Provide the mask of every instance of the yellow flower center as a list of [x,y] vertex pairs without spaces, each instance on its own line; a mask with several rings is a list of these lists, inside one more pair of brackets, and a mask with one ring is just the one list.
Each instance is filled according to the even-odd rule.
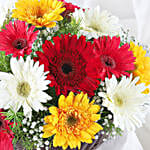
[[26,82],[22,82],[20,83],[19,83],[17,87],[17,91],[18,95],[22,96],[23,97],[28,97],[31,91],[30,85]]
[[123,104],[123,100],[120,98],[118,96],[115,100],[115,105],[119,107],[121,107]]

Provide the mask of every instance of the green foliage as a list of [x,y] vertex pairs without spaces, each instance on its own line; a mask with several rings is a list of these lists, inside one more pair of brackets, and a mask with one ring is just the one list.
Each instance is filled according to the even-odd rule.
[[12,19],[11,14],[12,16],[12,13],[9,9],[6,16],[6,18],[3,23],[3,26],[0,28],[5,29],[5,25],[9,23]]
[[80,26],[79,22],[78,25],[75,20],[72,19],[69,23],[68,20],[68,18],[64,18],[64,20],[60,22],[59,22],[58,26],[59,24],[59,29],[55,34],[54,36],[60,36],[62,34],[66,34],[70,33],[71,35],[78,34],[79,30],[79,24]]
[[101,118],[98,123],[101,125],[102,125],[103,129],[104,132],[108,135],[109,135],[110,138],[116,136],[117,135],[122,136],[122,132],[123,132],[120,128],[116,127],[115,126],[113,122],[113,118],[111,119],[108,118],[108,116],[110,113],[113,117],[113,115],[109,110],[108,112],[107,108],[102,106],[102,108],[105,110],[101,112]]
[[5,53],[6,52],[0,52],[0,71],[5,72],[10,72],[11,71],[10,66],[10,56],[6,56]]
[[13,131],[15,138],[13,140],[13,144],[15,144],[19,141],[21,134],[22,136],[22,131],[20,127],[21,127],[21,123],[24,117],[23,112],[15,112],[11,109],[10,108],[8,112],[4,112],[2,113],[6,116],[6,120],[10,120],[8,121],[13,122],[13,126],[11,128],[12,132]]

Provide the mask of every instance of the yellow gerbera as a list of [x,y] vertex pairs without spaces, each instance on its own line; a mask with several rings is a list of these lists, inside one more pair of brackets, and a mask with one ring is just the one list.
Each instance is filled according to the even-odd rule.
[[[150,84],[150,57],[145,57],[146,52],[143,48],[142,46],[135,45],[132,41],[130,44],[130,50],[132,50],[134,54],[134,58],[135,56],[136,58],[135,62],[136,68],[133,73],[133,74],[135,77],[139,76],[140,78],[139,82],[137,83],[145,83],[146,86],[149,86]],[[149,93],[149,88],[147,88],[144,92],[145,94]]]
[[89,103],[89,100],[87,95],[82,92],[79,94],[75,96],[73,92],[70,92],[68,96],[66,97],[63,95],[60,96],[58,104],[60,108],[53,106],[49,108],[51,115],[45,117],[44,119],[47,124],[43,126],[43,130],[44,134],[43,133],[43,138],[47,138],[55,134],[53,141],[53,146],[55,147],[60,146],[64,149],[66,149],[69,145],[71,149],[78,147],[79,150],[81,146],[81,142],[92,143],[92,139],[96,138],[95,137],[94,135],[98,132],[103,129],[99,124],[94,121],[96,121],[100,119],[100,114],[96,113],[100,111],[100,106],[94,104],[94,99],[93,101]]
[[60,14],[65,11],[65,8],[63,8],[63,2],[56,0],[17,0],[19,1],[15,3],[16,9],[13,9],[13,12],[12,17],[15,18],[16,18],[22,21],[26,21],[28,23],[36,26],[37,27],[47,27],[51,28],[55,26],[57,21],[63,20],[63,18]]

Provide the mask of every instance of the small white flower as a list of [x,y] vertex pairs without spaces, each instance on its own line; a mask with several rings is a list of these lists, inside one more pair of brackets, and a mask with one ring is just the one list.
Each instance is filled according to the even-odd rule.
[[108,116],[108,119],[112,119],[112,115],[110,113]]
[[31,127],[31,128],[35,128],[36,124],[36,122],[32,122]]
[[43,134],[40,134],[40,138],[42,138]]
[[45,145],[49,145],[49,141],[45,141]]
[[104,120],[107,125],[108,121],[107,118],[106,120],[105,118]]
[[114,121],[115,126],[120,128],[123,130],[132,131],[130,130],[135,130],[135,127],[141,127],[144,122],[144,119],[146,114],[148,110],[144,109],[146,110],[143,109],[145,103],[149,102],[150,100],[150,96],[142,93],[147,87],[143,84],[135,84],[138,82],[139,78],[135,78],[132,82],[132,76],[131,74],[130,78],[126,78],[124,75],[119,83],[118,84],[116,77],[113,75],[111,79],[106,78],[105,83],[106,81],[106,92],[108,93],[100,92],[99,95],[105,98],[102,105],[106,107],[113,113]]
[[30,122],[27,122],[27,126],[30,126]]
[[27,129],[25,128],[22,129],[24,130],[22,131],[27,132]]
[[47,40],[51,40],[52,38],[53,37],[49,36],[48,35]]
[[41,145],[41,147],[44,147],[44,145]]
[[38,132],[38,129],[36,128],[33,129],[35,130],[33,131]]
[[29,133],[32,134],[35,132],[32,130],[30,130]]
[[32,113],[32,109],[33,109],[38,112],[39,110],[43,110],[44,108],[42,104],[40,103],[45,103],[48,101],[46,100],[51,100],[51,97],[46,93],[42,91],[44,91],[48,89],[48,84],[51,82],[48,80],[46,80],[46,74],[49,72],[44,72],[44,65],[39,66],[39,62],[34,63],[34,61],[28,56],[25,62],[22,57],[18,60],[17,59],[12,57],[10,61],[11,69],[13,74],[2,72],[0,72],[0,108],[8,109],[11,108],[16,112],[20,109],[21,105],[23,107],[24,115],[29,118],[31,119]]
[[43,127],[41,125],[39,128],[39,131],[42,131],[43,129]]
[[27,124],[27,119],[26,118],[22,120],[22,122],[23,124]]
[[104,138],[103,141],[104,142],[106,142],[108,140]]
[[49,147],[45,147],[45,150],[49,150]]
[[37,141],[38,140],[37,136],[34,136],[33,139],[33,141]]
[[89,39],[92,38],[98,38],[100,36],[106,35],[113,36],[118,35],[120,32],[121,31],[119,23],[118,24],[119,20],[117,17],[111,15],[109,12],[105,11],[100,12],[100,8],[98,5],[96,8],[92,8],[84,11],[85,10],[79,9],[81,10],[76,9],[76,10],[73,14],[73,19],[75,19],[76,23],[79,23],[80,25],[80,30],[81,34],[86,35]]
[[100,133],[103,135],[106,133],[103,131]]
[[99,139],[99,136],[97,135],[95,135],[95,139]]

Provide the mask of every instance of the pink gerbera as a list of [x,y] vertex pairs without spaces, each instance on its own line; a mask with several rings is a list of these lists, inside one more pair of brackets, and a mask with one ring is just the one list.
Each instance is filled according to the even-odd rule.
[[133,56],[133,52],[128,50],[130,48],[129,44],[125,44],[120,47],[120,37],[113,37],[112,40],[109,36],[107,37],[104,36],[94,40],[95,51],[97,56],[96,62],[98,62],[99,74],[102,81],[108,76],[108,78],[111,78],[113,73],[117,78],[118,78],[122,76],[123,75],[129,76],[129,72],[127,72],[135,69],[134,63],[135,59]]
[[28,27],[28,25],[24,24],[26,23],[18,20],[16,21],[13,22],[15,23],[10,22],[5,28],[7,29],[2,29],[2,31],[0,31],[0,51],[5,51],[5,53],[6,55],[13,54],[14,57],[21,56],[23,57],[25,54],[28,55],[32,52],[31,48],[33,43],[36,39],[38,31],[34,32],[33,32],[35,28],[34,26]]

